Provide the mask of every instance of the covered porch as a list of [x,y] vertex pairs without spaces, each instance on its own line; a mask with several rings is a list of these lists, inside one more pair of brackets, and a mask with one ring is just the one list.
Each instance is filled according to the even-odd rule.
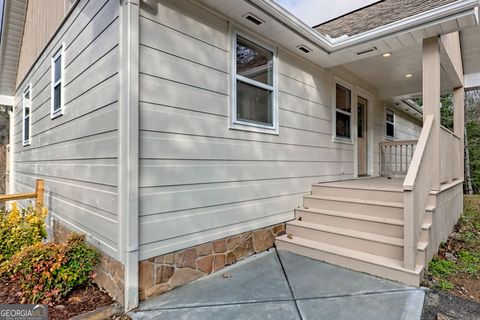
[[[356,179],[312,185],[312,193],[304,197],[303,206],[297,208],[295,214],[296,220],[287,223],[287,234],[277,240],[277,247],[360,271],[384,277],[412,285],[418,285],[429,262],[441,241],[445,240],[462,211],[464,127],[464,73],[459,32],[422,39],[420,54],[410,56],[410,60],[419,62],[415,69],[409,69],[405,82],[415,74],[418,78],[411,83],[403,86],[403,91],[399,91],[400,84],[394,80],[386,83],[380,91],[389,96],[382,96],[382,102],[398,109],[410,102],[412,98],[421,97],[424,103],[421,111],[422,127],[418,140],[381,139],[378,143],[378,148],[372,148],[370,159],[375,164],[374,159],[378,159],[378,176],[362,177],[358,174]],[[370,70],[378,70],[374,63],[380,59],[382,64],[381,72],[399,67],[399,60],[381,60],[403,54],[393,52],[387,57],[379,56],[351,63],[350,69],[356,69],[358,76],[375,79]],[[441,94],[451,93],[453,101],[453,128],[449,129],[441,124]],[[357,151],[359,148],[359,133],[357,137]]]

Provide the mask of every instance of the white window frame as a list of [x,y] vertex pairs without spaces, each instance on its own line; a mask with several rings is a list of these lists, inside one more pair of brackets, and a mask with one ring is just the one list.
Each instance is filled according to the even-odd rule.
[[[354,112],[356,109],[355,105],[355,101],[356,92],[355,87],[351,84],[347,82],[336,77],[334,77],[333,93],[333,97],[332,120],[333,118],[332,127],[332,131],[333,141],[337,143],[353,144],[353,139],[354,131],[356,124],[354,128],[353,122],[356,121],[356,117],[354,117]],[[351,91],[351,109],[350,113],[337,108],[336,97],[336,90],[337,84]],[[337,111],[343,114],[350,116],[350,138],[342,137],[337,137],[336,130],[336,115]]]
[[[30,145],[31,141],[32,116],[32,103],[31,105],[32,97],[32,86],[30,83],[24,90],[22,94],[22,146],[26,146]],[[25,130],[26,110],[27,104],[28,102],[29,111],[28,117],[29,119],[28,125],[29,123],[28,134],[28,139],[25,139]],[[29,96],[29,97],[28,101],[27,101],[25,97],[28,92]]]
[[[63,43],[60,49],[56,51],[56,52],[51,58],[51,119],[54,119],[64,114],[64,82],[65,74],[64,76],[65,64],[65,56],[64,52],[65,44]],[[56,110],[54,108],[55,104],[54,97],[54,88],[58,85],[60,85],[60,100],[61,98],[60,108]],[[61,59],[61,73],[60,80],[54,83],[55,75],[55,62],[59,56]]]
[[[278,77],[277,64],[278,59],[277,50],[259,41],[244,33],[237,30],[232,30],[232,40],[231,44],[232,48],[231,61],[231,88],[230,129],[234,129],[251,131],[263,133],[278,134]],[[273,61],[272,70],[272,81],[273,85],[268,85],[248,78],[237,74],[237,62],[236,55],[237,37],[239,36],[271,52]],[[258,123],[254,123],[237,119],[237,80],[262,89],[268,90],[272,92],[272,116],[273,120],[272,125],[263,125]]]
[[[385,138],[388,140],[395,140],[395,124],[396,116],[394,111],[393,110],[389,108],[385,108]],[[389,124],[393,125],[393,136],[389,136],[387,133],[387,124]],[[391,112],[393,115],[393,122],[391,122],[387,121],[387,116],[388,112]]]

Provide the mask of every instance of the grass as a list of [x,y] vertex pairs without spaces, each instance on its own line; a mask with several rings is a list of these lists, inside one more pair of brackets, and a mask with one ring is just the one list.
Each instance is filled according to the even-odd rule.
[[449,291],[456,289],[461,292],[464,291],[464,282],[471,279],[472,283],[478,283],[473,287],[480,292],[480,260],[480,195],[464,196],[464,212],[447,241],[441,244],[439,252],[434,257],[429,264],[424,280],[424,285],[442,290]]

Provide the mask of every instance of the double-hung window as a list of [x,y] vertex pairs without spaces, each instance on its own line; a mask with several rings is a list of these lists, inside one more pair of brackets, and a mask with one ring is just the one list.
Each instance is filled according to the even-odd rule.
[[337,83],[336,85],[335,104],[336,108],[335,113],[335,137],[344,140],[351,140],[351,127],[352,105],[352,91],[349,89]]
[[26,146],[30,144],[31,132],[31,85],[24,90],[22,97],[23,118],[22,125],[22,132],[23,146]]
[[63,45],[51,59],[51,96],[51,118],[54,118],[62,114],[63,114],[63,105],[64,101],[63,92],[63,80],[64,54]]
[[239,125],[255,127],[262,129],[272,130],[276,130],[277,126],[276,96],[275,83],[275,65],[274,50],[262,45],[251,39],[234,33],[234,59],[233,72],[234,76],[233,83],[232,121],[234,126]]
[[386,109],[386,128],[385,126],[386,138],[393,140],[394,138],[395,140],[395,115],[393,111],[389,109]]

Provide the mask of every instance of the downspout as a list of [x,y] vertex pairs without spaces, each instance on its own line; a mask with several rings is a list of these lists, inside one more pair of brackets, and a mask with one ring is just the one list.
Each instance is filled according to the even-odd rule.
[[[13,107],[12,105],[12,109],[8,111],[9,119],[9,155],[8,153],[9,159],[9,165],[7,169],[9,182],[8,189],[5,193],[11,194],[15,193],[14,190],[14,178],[15,180],[14,174],[15,176],[14,169],[14,114]],[[10,204],[9,202],[8,207]]]
[[139,301],[138,283],[139,277],[139,270],[138,266],[139,252],[138,237],[139,233],[138,196],[139,150],[139,0],[120,0],[120,65],[119,128],[118,196],[119,210],[119,242],[120,258],[125,268],[124,289],[124,302],[125,312],[137,308]]

